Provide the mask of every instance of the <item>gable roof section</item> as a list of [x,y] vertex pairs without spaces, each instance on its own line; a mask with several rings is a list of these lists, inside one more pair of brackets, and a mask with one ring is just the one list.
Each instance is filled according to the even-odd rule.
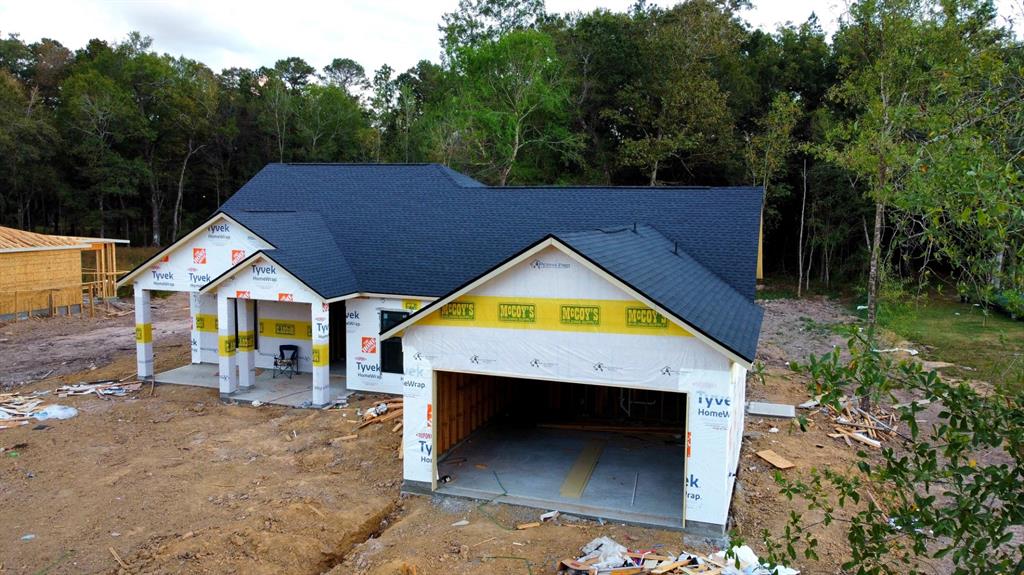
[[270,242],[277,247],[271,252],[263,252],[265,256],[277,263],[309,288],[326,299],[348,294],[358,291],[355,276],[345,257],[345,253],[336,243],[326,223],[318,213],[302,211],[283,211],[279,212],[239,212],[236,219],[243,227],[253,230],[262,237],[273,237],[279,240]]
[[[187,243],[193,238],[201,233],[216,220],[223,218],[232,223],[246,228],[230,215],[218,210],[203,223],[170,245],[160,250],[148,259],[142,262],[119,278],[116,285],[119,287],[126,285],[156,262],[179,247]],[[275,247],[273,242],[269,241],[257,232],[249,227],[249,231],[257,235],[259,239],[270,245],[271,247]]]
[[764,311],[650,226],[638,225],[560,234],[554,236],[573,250],[628,285],[680,319],[748,361],[754,360]]
[[650,226],[618,226],[620,227],[548,235],[413,314],[404,322],[381,335],[382,340],[391,337],[408,328],[444,305],[473,290],[550,245],[554,245],[589,265],[628,293],[669,317],[703,341],[732,359],[748,366],[754,359],[763,313],[761,308],[732,288]]
[[[516,253],[555,230],[578,231],[637,222],[652,225],[704,267],[749,300],[754,298],[757,243],[762,191],[758,188],[584,187],[489,187],[437,164],[268,164],[224,204],[221,209],[277,248],[275,259],[328,299],[357,292],[437,297],[498,265],[507,254]],[[282,225],[280,213],[311,214],[305,226],[301,216],[289,216],[299,225]]]

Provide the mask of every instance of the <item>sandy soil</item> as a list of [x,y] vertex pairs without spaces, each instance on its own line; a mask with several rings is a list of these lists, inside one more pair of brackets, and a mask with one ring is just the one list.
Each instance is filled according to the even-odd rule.
[[[538,510],[452,499],[400,495],[401,463],[397,456],[398,435],[379,425],[359,431],[357,440],[336,440],[352,431],[355,407],[368,405],[372,398],[361,398],[348,410],[316,411],[220,404],[215,390],[162,385],[131,398],[107,400],[86,396],[59,400],[81,409],[79,416],[35,431],[32,425],[0,432],[0,447],[16,449],[0,455],[0,504],[5,520],[0,535],[0,573],[170,573],[397,574],[414,565],[418,574],[551,573],[559,559],[573,555],[584,542],[606,534],[631,547],[708,552],[717,543],[672,532],[565,518],[556,523],[518,532],[514,525],[537,519]],[[757,550],[760,531],[784,526],[790,506],[778,497],[771,467],[753,454],[769,447],[798,464],[789,474],[807,474],[811,467],[850,465],[853,451],[825,435],[827,428],[800,434],[787,422],[749,418],[733,509],[735,525]],[[41,343],[50,343],[51,358],[60,357],[61,369],[79,365],[79,371],[21,387],[22,391],[55,388],[59,383],[127,376],[135,370],[130,316],[67,326],[78,318],[5,325],[1,354],[33,354]],[[796,403],[806,399],[804,383],[780,364],[798,353],[831,349],[833,335],[827,330],[796,330],[805,315],[820,323],[844,320],[840,307],[823,300],[809,316],[805,302],[769,302],[762,347],[769,359],[767,383],[750,383],[750,397]],[[182,301],[170,297],[156,313],[157,370],[188,361],[187,312]],[[843,551],[842,539],[826,532],[820,561],[801,565],[806,573],[835,573]],[[54,368],[54,359],[29,365],[21,361],[0,365],[0,380],[30,379],[34,370]],[[129,566],[120,569],[111,549]],[[463,518],[470,522],[462,528],[451,525]]]

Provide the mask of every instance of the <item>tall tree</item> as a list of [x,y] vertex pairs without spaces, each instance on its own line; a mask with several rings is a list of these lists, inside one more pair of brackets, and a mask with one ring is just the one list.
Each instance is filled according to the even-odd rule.
[[329,84],[339,86],[351,94],[355,91],[368,85],[364,67],[355,61],[349,58],[334,58],[332,62],[323,68],[324,76]]
[[545,0],[459,0],[458,8],[453,12],[444,14],[439,30],[442,34],[442,48],[446,57],[452,58],[459,49],[497,40],[513,31],[532,28],[545,17]]
[[515,31],[507,34],[497,41],[464,48],[458,53],[457,70],[461,78],[459,93],[464,113],[464,121],[471,138],[471,156],[468,160],[479,174],[503,186],[513,177],[527,150],[547,149],[572,158],[578,146],[578,139],[568,129],[569,96],[561,65],[550,37],[535,31]]
[[657,185],[660,171],[669,161],[676,162],[689,172],[688,162],[702,155],[713,156],[731,143],[733,119],[727,104],[726,94],[721,90],[712,65],[717,57],[737,48],[741,31],[730,8],[708,0],[690,0],[667,11],[652,9],[635,15],[645,24],[640,47],[642,68],[638,76],[620,90],[617,105],[604,113],[620,136],[620,160],[624,165],[641,169],[646,173],[649,185]]
[[851,5],[848,20],[843,23],[836,39],[842,79],[831,91],[831,100],[846,111],[846,117],[829,132],[827,143],[819,149],[823,156],[859,176],[867,184],[868,194],[875,206],[868,274],[868,321],[873,327],[877,316],[879,283],[882,272],[882,240],[886,207],[892,204],[903,189],[914,164],[920,131],[929,110],[929,84],[937,80],[931,73],[931,64],[940,46],[935,45],[932,25],[927,19],[926,6],[922,0],[864,0]]

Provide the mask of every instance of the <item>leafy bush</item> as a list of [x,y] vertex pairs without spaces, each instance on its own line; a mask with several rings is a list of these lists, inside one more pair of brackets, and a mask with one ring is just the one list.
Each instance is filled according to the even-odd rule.
[[[775,476],[785,498],[802,501],[822,519],[811,522],[794,510],[782,534],[763,532],[769,563],[791,563],[799,557],[817,558],[816,527],[845,521],[850,554],[842,569],[861,575],[933,572],[932,560],[946,560],[952,569],[939,568],[938,572],[969,575],[1024,572],[1024,542],[1013,537],[1024,523],[1024,410],[1020,396],[981,393],[962,383],[952,384],[942,380],[936,371],[923,371],[918,362],[896,361],[872,348],[870,334],[857,332],[848,340],[849,360],[844,362],[839,349],[794,367],[810,376],[811,391],[822,394],[821,402],[839,411],[843,394],[906,402],[892,408],[906,431],[899,432],[899,441],[873,453],[858,451],[856,464],[845,470],[812,470],[808,479]],[[940,406],[928,424],[920,422],[926,404]]]

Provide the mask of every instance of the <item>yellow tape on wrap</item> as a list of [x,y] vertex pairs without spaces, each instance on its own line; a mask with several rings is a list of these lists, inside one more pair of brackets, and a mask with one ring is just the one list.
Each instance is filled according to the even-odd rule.
[[194,319],[195,323],[195,329],[202,332],[208,332],[215,333],[218,329],[218,319],[216,314],[197,314]]
[[255,338],[253,331],[243,331],[238,333],[238,340],[237,351],[242,352],[249,352],[254,350]]
[[271,319],[259,319],[259,334],[263,337],[271,337],[287,339],[304,340],[308,340],[312,338],[312,326],[311,322],[289,320]]
[[231,356],[235,354],[236,350],[235,335],[227,335],[225,336],[219,336],[218,352],[220,356]]
[[314,344],[312,347],[312,363],[314,367],[322,367],[329,366],[329,344]]
[[148,323],[143,324],[136,324],[136,342],[140,344],[152,343],[152,324]]
[[661,314],[636,300],[593,300],[492,296],[465,296],[440,308],[421,321],[425,325],[541,330],[687,337],[693,335]]

